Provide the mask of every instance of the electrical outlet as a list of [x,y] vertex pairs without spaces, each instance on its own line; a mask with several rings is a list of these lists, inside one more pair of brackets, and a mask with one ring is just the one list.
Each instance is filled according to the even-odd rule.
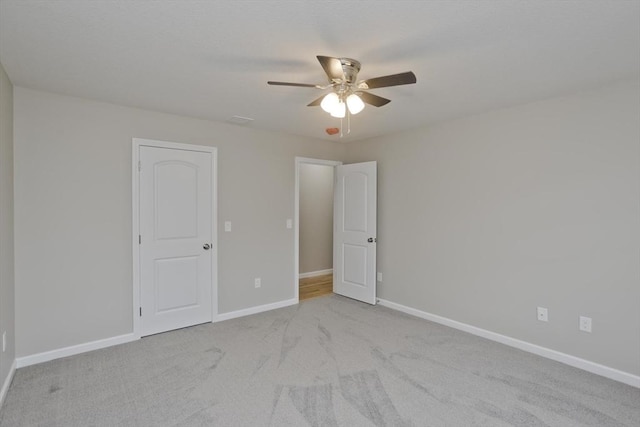
[[540,321],[547,322],[548,320],[548,312],[547,308],[541,307],[537,307],[537,319]]
[[261,286],[261,278],[255,278],[254,280],[254,284],[255,288],[260,288]]
[[382,280],[382,272],[377,272],[377,280],[378,282],[382,282],[383,278]]
[[2,352],[5,352],[6,350],[6,330],[2,335]]
[[590,333],[592,332],[592,320],[590,317],[580,316],[579,319],[579,329],[582,331]]
[[231,232],[232,230],[232,225],[231,221],[225,221],[224,224],[224,228],[225,232]]
[[286,222],[286,227],[287,229],[291,229],[293,224],[292,221],[292,219],[287,219]]

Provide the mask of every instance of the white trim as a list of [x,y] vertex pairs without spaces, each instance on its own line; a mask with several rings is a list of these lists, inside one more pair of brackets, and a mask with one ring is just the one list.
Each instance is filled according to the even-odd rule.
[[20,368],[61,358],[75,355],[91,351],[135,341],[140,339],[132,333],[122,335],[71,346],[27,356],[16,358],[17,368]]
[[1,390],[0,391],[0,408],[2,408],[6,396],[8,392],[9,388],[11,384],[17,367],[17,363],[16,359],[14,359],[9,372],[4,382]]
[[132,316],[133,333],[137,339],[141,337],[140,328],[140,318],[139,314],[140,300],[140,277],[139,236],[140,232],[139,213],[139,175],[138,171],[139,153],[140,142],[134,137],[132,143],[132,209],[132,302],[133,311]]
[[[300,171],[300,164],[313,164],[331,166],[336,166],[344,164],[340,161],[336,161],[310,158],[300,157],[295,157],[295,179],[294,202],[294,274],[293,278],[294,298],[297,304],[299,300],[299,278],[301,277],[299,271],[299,204],[300,202],[299,197],[300,185],[299,181]],[[334,172],[334,181],[335,179],[335,170]]]
[[483,329],[437,315],[429,313],[379,298],[378,303],[383,306],[406,313],[411,315],[456,329],[497,342],[556,361],[635,387],[640,388],[640,376],[635,375],[564,353]]
[[218,174],[217,167],[217,147],[136,138],[132,138],[132,245],[133,267],[132,280],[133,298],[133,335],[136,339],[141,337],[141,328],[139,312],[140,304],[140,258],[139,253],[140,247],[138,237],[140,233],[139,202],[139,150],[141,146],[145,146],[203,152],[211,153],[212,157],[211,163],[212,205],[212,242],[213,246],[212,263],[212,307],[211,318],[214,323],[218,312],[218,252],[217,207],[217,178]]
[[267,304],[221,314],[219,314],[215,320],[215,322],[223,321],[246,316],[260,313],[289,306],[298,304],[298,298],[292,298],[294,299],[285,300],[274,303]]
[[321,270],[310,272],[304,273],[300,273],[298,276],[300,279],[314,277],[333,273],[333,269],[329,269]]
[[[16,358],[13,364],[11,377],[16,368],[20,368],[61,358],[122,344],[139,340],[141,337],[133,333],[113,337],[94,341],[82,344],[62,348],[32,355]],[[217,322],[250,315],[272,310],[298,304],[298,299],[291,299],[286,300],[222,314],[218,315],[214,318],[213,322]],[[8,380],[4,382],[6,388],[11,381]],[[2,392],[6,392],[3,387]]]
[[212,211],[212,251],[212,273],[211,277],[212,283],[212,291],[211,295],[212,301],[212,323],[214,322],[218,314],[218,258],[219,254],[218,237],[218,214],[217,210],[218,204],[218,166],[217,147],[212,150],[212,172],[211,176],[212,182]]

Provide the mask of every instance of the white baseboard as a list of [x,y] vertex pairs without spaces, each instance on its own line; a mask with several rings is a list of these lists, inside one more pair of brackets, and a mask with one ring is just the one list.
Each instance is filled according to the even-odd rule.
[[424,319],[450,327],[531,353],[556,361],[617,381],[627,384],[634,387],[640,388],[640,376],[635,375],[577,357],[503,335],[430,313],[382,299],[378,299],[378,303],[383,306],[403,312]]
[[[126,343],[141,339],[133,333],[118,336],[67,347],[27,356],[17,358],[15,362],[17,368],[20,368],[61,358]],[[232,319],[288,306],[298,304],[298,299],[293,299],[287,300],[222,314],[220,314],[215,318],[214,322]]]
[[298,300],[295,298],[291,299],[249,308],[226,313],[220,314],[219,313],[214,322],[216,322],[233,319],[276,309],[298,304]]
[[327,274],[331,274],[333,273],[333,269],[324,269],[326,270],[321,270],[310,272],[304,273],[300,273],[299,276],[300,279],[305,278],[313,277]]
[[4,382],[1,390],[0,391],[0,408],[2,408],[4,401],[12,381],[14,376],[17,365],[16,359],[14,359],[9,372]]
[[126,343],[140,339],[132,333],[94,341],[77,345],[71,346],[49,351],[27,356],[17,358],[17,367],[20,368],[61,358],[87,352],[112,346]]

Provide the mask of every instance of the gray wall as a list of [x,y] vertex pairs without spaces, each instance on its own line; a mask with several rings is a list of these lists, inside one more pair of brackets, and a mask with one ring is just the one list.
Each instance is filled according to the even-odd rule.
[[299,270],[300,274],[331,269],[333,264],[333,200],[334,166],[301,163],[299,171],[299,191]]
[[0,336],[5,331],[7,340],[7,347],[5,352],[0,354],[0,387],[4,384],[15,358],[14,285],[14,235],[13,158],[13,86],[0,63]]
[[[24,356],[132,332],[131,173],[131,138],[136,137],[214,146],[218,147],[219,267],[219,312],[223,313],[294,298],[294,230],[286,228],[286,219],[294,217],[295,156],[332,159],[341,158],[345,149],[341,144],[256,130],[227,124],[187,118],[67,97],[15,87],[15,199],[16,317],[17,355]],[[233,221],[233,231],[225,234],[222,225],[225,220]],[[254,289],[253,277],[262,277],[262,288]]]
[[[21,88],[14,89],[16,348],[19,357],[131,332],[131,137],[138,137],[217,146],[219,150],[219,221],[233,220],[233,233],[220,232],[219,281],[220,313],[293,298],[293,234],[285,226],[285,218],[293,218],[294,156],[350,161],[378,160],[379,186],[378,263],[384,278],[377,291],[382,298],[639,375],[640,371],[640,205],[640,130],[638,125],[640,88],[637,81],[628,81],[584,93],[493,112],[367,141],[342,145],[60,96]],[[2,198],[11,191],[6,176],[12,136],[2,127]],[[11,284],[5,289],[2,275],[2,321],[12,315]],[[577,331],[579,314],[593,317],[593,334]],[[549,323],[535,320],[536,305],[549,308]],[[1,119],[10,122],[10,103],[3,94]],[[11,227],[2,222],[2,247],[11,252],[4,235],[11,235]],[[11,272],[9,257],[1,256],[4,273]],[[254,290],[252,278],[262,276],[262,288]],[[3,88],[11,85],[1,76]]]
[[[431,127],[352,144],[347,147],[347,161],[377,160],[379,169],[378,266],[385,281],[378,285],[378,297],[636,374],[640,375],[640,166],[640,88],[636,79],[592,91],[452,121]],[[578,315],[593,317],[593,333],[589,334],[578,330]],[[536,321],[536,306],[549,308],[549,323]]]

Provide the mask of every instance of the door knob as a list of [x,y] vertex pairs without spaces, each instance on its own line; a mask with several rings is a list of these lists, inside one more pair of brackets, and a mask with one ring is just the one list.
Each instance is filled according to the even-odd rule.
[[205,243],[203,246],[203,249],[208,250],[212,247],[211,246],[209,243]]
[[366,240],[370,243],[371,243],[377,240],[378,239],[375,239],[371,237]]

